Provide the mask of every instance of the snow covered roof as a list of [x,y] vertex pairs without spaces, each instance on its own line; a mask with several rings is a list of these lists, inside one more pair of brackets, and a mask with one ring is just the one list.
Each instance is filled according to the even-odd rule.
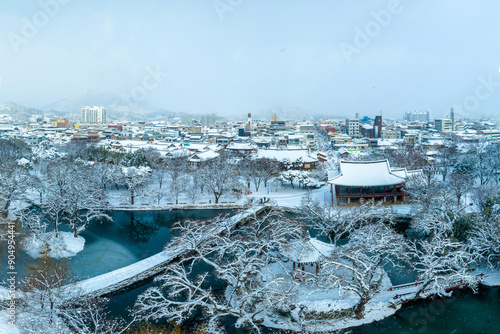
[[293,241],[289,244],[284,247],[280,250],[281,254],[296,263],[305,264],[316,263],[320,261],[325,257],[330,256],[333,251],[335,246],[320,241],[314,238],[307,237],[304,239]]
[[340,161],[340,174],[327,182],[340,186],[347,186],[362,187],[392,185],[403,183],[406,177],[406,169],[391,170],[388,160],[382,160],[378,161]]
[[227,147],[227,149],[234,150],[254,150],[255,148],[255,146],[251,144],[247,143],[241,143],[231,142]]
[[306,149],[286,150],[288,149],[259,149],[257,153],[257,158],[263,158],[274,159],[283,162],[285,158],[292,162],[293,162],[301,158],[304,163],[309,163],[319,161],[317,159],[309,156],[309,151]]
[[219,154],[213,151],[209,150],[207,150],[207,151],[199,153],[194,154],[189,160],[191,162],[197,162],[209,160],[215,158],[219,156]]

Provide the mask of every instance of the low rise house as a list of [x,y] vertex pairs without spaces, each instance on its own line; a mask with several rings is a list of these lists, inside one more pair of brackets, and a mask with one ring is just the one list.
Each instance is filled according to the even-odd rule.
[[[308,149],[259,149],[256,155],[257,158],[265,158],[280,161],[278,162],[282,163],[286,160],[294,164],[296,168],[309,170],[310,169],[315,169],[318,162],[318,158],[313,156]],[[300,162],[300,167],[295,163]]]

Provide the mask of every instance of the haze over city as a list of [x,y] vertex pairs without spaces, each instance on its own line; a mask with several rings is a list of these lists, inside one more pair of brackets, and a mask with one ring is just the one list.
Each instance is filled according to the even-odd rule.
[[48,1],[4,1],[0,6],[0,103],[12,101],[34,108],[42,108],[55,102],[89,91],[127,99],[176,112],[236,115],[286,106],[299,108],[321,115],[378,115],[382,110],[384,117],[401,118],[405,110],[430,110],[433,117],[443,117],[454,106],[458,118],[498,114],[500,75],[499,2],[491,0],[477,1],[325,1],[245,1],[241,0],[179,1]]

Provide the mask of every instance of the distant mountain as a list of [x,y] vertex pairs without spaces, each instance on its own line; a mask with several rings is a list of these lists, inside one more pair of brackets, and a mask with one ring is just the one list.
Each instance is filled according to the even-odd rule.
[[42,115],[44,112],[40,110],[20,105],[14,102],[6,102],[0,106],[0,114],[6,114],[11,116],[17,120],[25,120],[29,118],[33,115]]
[[64,99],[41,108],[46,111],[63,113],[68,114],[73,114],[80,113],[81,109],[86,106],[104,106],[107,110],[108,119],[121,121],[130,120],[155,120],[168,119],[176,114],[164,109],[154,108],[147,105],[129,100],[122,99],[118,97],[103,93],[98,93],[88,90],[70,98]]
[[115,98],[103,93],[97,93],[87,90],[79,94],[69,98],[64,99],[48,105],[41,109],[48,112],[57,112],[67,114],[75,114],[80,113],[82,108],[86,106],[107,106],[115,102],[116,98]]
[[305,120],[312,120],[316,119],[317,115],[313,112],[309,110],[303,108],[293,107],[277,107],[279,108],[274,108],[258,112],[252,113],[252,118],[258,120],[267,121],[271,121],[271,117],[275,115],[277,116],[278,120],[296,120],[300,121]]
[[110,119],[121,120],[165,120],[176,116],[176,113],[163,109],[149,107],[149,106],[133,102],[116,101],[108,105],[105,105],[107,109],[107,114]]

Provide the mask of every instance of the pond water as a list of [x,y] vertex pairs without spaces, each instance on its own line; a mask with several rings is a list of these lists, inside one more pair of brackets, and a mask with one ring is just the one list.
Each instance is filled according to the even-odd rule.
[[[233,214],[234,210],[230,209],[212,209],[208,210],[182,210],[160,211],[113,211],[109,213],[113,220],[106,220],[90,224],[81,236],[85,238],[85,245],[84,250],[67,260],[71,272],[75,279],[84,279],[105,273],[123,267],[160,252],[166,243],[171,239],[172,233],[171,228],[176,222],[188,219],[206,219],[221,215]],[[27,266],[35,261],[22,250],[17,253],[16,268],[19,277],[23,277],[28,273]],[[0,276],[0,280],[6,279],[4,271]],[[61,226],[61,230],[68,230]]]
[[408,303],[394,315],[383,320],[351,329],[352,334],[384,333],[389,334],[422,333],[436,334],[487,333],[496,334],[500,333],[500,288],[493,288],[481,287],[476,295],[468,290],[458,290],[454,292],[452,297]]

